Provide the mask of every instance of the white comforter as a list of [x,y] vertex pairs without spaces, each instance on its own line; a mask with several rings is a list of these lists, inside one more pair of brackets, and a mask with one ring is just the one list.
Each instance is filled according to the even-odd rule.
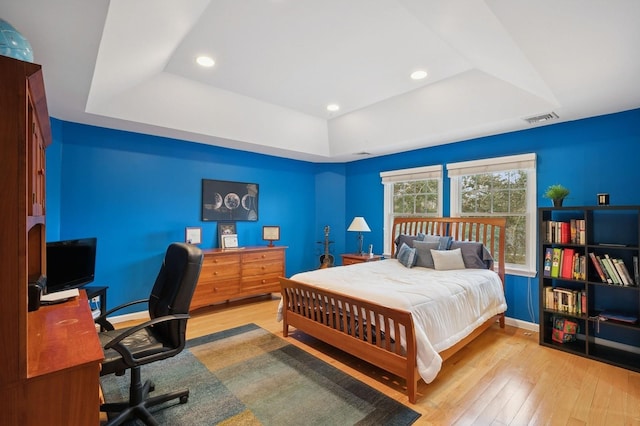
[[[384,306],[402,309],[412,312],[417,343],[417,363],[419,374],[427,384],[433,381],[441,368],[442,360],[438,353],[449,348],[471,333],[474,329],[496,314],[506,311],[507,307],[502,284],[497,274],[491,270],[473,269],[442,271],[420,267],[406,268],[395,259],[385,260],[317,270],[296,274],[290,279],[322,288],[368,300]],[[281,320],[282,303],[278,313],[278,320]]]

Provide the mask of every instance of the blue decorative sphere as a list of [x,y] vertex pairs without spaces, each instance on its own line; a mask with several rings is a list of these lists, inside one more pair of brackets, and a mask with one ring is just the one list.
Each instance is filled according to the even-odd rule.
[[6,56],[25,61],[33,62],[33,52],[30,44],[27,39],[22,36],[14,27],[4,20],[0,19],[0,55]]

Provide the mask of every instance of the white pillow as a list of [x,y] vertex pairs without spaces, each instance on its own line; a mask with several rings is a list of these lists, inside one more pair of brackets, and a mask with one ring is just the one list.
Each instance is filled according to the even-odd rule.
[[460,248],[452,250],[430,250],[433,258],[434,266],[434,270],[448,270],[465,269],[465,266]]

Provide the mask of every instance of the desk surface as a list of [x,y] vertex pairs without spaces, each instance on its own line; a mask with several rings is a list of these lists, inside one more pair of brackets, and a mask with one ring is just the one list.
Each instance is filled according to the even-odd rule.
[[36,311],[28,312],[28,333],[27,338],[28,344],[27,377],[31,378],[58,371],[73,368],[91,363],[97,363],[103,361],[103,353],[90,310],[85,290],[80,290],[79,296],[61,304],[42,306]]

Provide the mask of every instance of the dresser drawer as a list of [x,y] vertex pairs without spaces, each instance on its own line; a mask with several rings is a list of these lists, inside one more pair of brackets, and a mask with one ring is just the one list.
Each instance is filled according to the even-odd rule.
[[283,267],[282,263],[276,262],[270,263],[246,263],[242,265],[242,277],[251,277],[259,275],[270,274],[283,274]]
[[282,263],[284,259],[284,252],[281,250],[266,250],[262,251],[243,253],[242,260],[243,263],[262,262],[266,263],[273,262],[277,262]]
[[242,285],[242,291],[244,294],[259,293],[280,292],[280,285],[279,278],[282,274],[276,273],[273,274],[268,274],[251,278],[243,278]]
[[199,307],[210,305],[213,301],[223,301],[237,296],[240,292],[240,285],[239,280],[225,280],[209,282],[201,282],[199,281],[194,293],[190,307],[190,309],[195,309]]
[[204,282],[215,280],[234,278],[240,276],[240,263],[238,257],[223,256],[218,257],[214,257],[205,261],[201,269],[199,281]]

